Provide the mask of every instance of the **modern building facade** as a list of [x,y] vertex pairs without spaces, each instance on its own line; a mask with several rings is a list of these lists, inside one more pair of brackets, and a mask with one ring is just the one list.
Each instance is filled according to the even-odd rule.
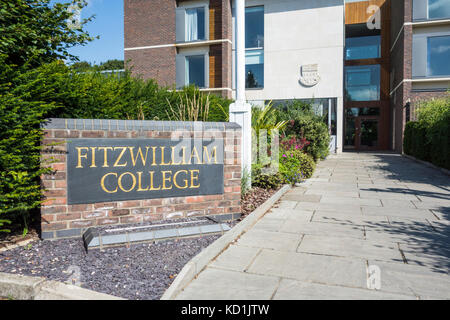
[[449,92],[450,84],[450,0],[407,0],[401,1],[391,0],[392,19],[390,52],[391,56],[390,79],[390,100],[392,113],[391,120],[392,136],[391,149],[402,152],[403,131],[406,122],[415,119],[417,106],[419,101],[426,98],[441,97]]
[[[443,95],[449,86],[449,73],[450,50],[445,50],[449,40],[450,0],[381,0],[359,1],[327,0],[246,0],[245,23],[246,97],[249,103],[260,105],[272,100],[276,103],[296,99],[312,101],[317,113],[324,116],[329,125],[333,140],[331,148],[339,153],[343,150],[393,150],[400,151],[404,124],[411,115],[415,103],[419,98]],[[234,0],[124,0],[125,16],[125,59],[136,75],[155,79],[162,85],[178,88],[191,84],[197,85],[201,90],[231,98],[235,98],[235,25]]]

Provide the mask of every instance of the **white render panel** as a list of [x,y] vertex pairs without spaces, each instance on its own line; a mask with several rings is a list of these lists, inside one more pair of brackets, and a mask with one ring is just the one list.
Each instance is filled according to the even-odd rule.
[[[264,5],[265,12],[264,89],[245,90],[247,101],[262,100],[320,98],[330,98],[335,97],[339,98],[343,96],[343,75],[344,63],[343,59],[344,47],[344,0],[246,0],[246,7]],[[299,83],[301,65],[318,64],[321,81],[316,85],[309,88]]]

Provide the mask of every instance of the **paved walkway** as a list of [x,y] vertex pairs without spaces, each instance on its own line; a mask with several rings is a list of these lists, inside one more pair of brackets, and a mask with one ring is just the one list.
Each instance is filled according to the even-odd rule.
[[177,299],[450,299],[450,280],[448,275],[450,252],[450,178],[440,172],[394,154],[369,154],[345,153],[338,156],[331,156],[325,161],[320,163],[313,178],[286,194],[279,203],[235,243],[226,250],[178,295]]

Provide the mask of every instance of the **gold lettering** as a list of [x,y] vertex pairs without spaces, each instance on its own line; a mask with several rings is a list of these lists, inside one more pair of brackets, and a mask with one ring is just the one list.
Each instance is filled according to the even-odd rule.
[[152,148],[153,159],[152,162],[152,166],[156,166],[157,165],[156,162],[156,148],[158,148],[154,146],[150,148]]
[[124,164],[119,164],[119,162],[123,156],[127,148],[125,147],[114,147],[114,150],[118,149],[122,149],[121,153],[119,155],[114,164],[114,167],[124,167],[128,164],[127,163],[126,161]]
[[92,161],[90,168],[94,168],[98,167],[96,165],[95,154],[96,156],[96,147],[91,147]]
[[150,147],[146,147],[145,158],[144,156],[141,147],[139,147],[135,159],[134,152],[133,154],[134,147],[128,147],[130,151],[132,163],[133,163],[133,166],[135,166],[137,161],[140,155],[143,166],[145,167],[148,154],[148,151]]
[[[206,163],[211,163],[211,159],[213,156],[214,158],[214,163],[217,164],[217,146],[213,147],[211,154],[211,158],[210,156],[208,150],[206,146],[204,146],[203,148],[204,153],[203,156],[204,162],[203,162],[205,165],[205,160],[206,158],[208,162]],[[206,157],[205,155],[206,153]]]
[[113,150],[113,148],[111,147],[98,147],[99,151],[102,150],[104,151],[104,163],[102,167],[109,167],[108,162],[108,150]]
[[107,176],[112,175],[114,175],[117,179],[117,173],[108,173],[104,175],[101,180],[101,187],[105,192],[110,193],[116,193],[118,189],[118,187],[115,187],[117,188],[113,190],[109,190],[106,188],[104,183]]
[[[175,161],[175,148],[177,148],[173,146],[171,147],[172,161],[172,165],[178,165],[182,164],[181,162],[177,163]],[[184,156],[183,159],[184,161]]]
[[[196,185],[194,185],[194,180],[198,182],[199,176],[198,178],[199,170],[192,170],[190,171],[191,175],[190,174],[191,178],[191,182],[190,189],[193,188],[199,188],[200,186],[200,184]],[[194,177],[194,173],[197,173],[196,177],[195,175]]]
[[81,164],[81,158],[83,158],[87,159],[87,153],[85,154],[81,154],[81,150],[89,150],[89,148],[87,147],[76,147],[76,148],[78,152],[78,163],[76,167],[77,168],[83,168],[83,166]]
[[165,147],[160,147],[161,151],[161,161],[160,165],[162,166],[165,165],[171,165],[171,162],[167,163],[164,162],[164,155]]
[[195,145],[192,151],[189,164],[192,164],[192,160],[194,153],[194,151],[197,159],[197,164],[201,164],[202,163],[196,148]]
[[161,189],[161,186],[157,187],[159,188],[154,188],[154,171],[149,171],[150,175],[150,189],[148,190],[152,191],[159,190]]
[[138,192],[147,191],[149,190],[149,187],[148,187],[145,189],[142,188],[142,173],[144,172],[137,172],[138,176],[138,190],[137,190]]
[[177,180],[177,178],[178,174],[182,172],[186,174],[187,176],[188,172],[187,170],[180,170],[175,173],[173,177],[173,184],[174,184],[176,188],[180,189],[184,189],[188,188],[188,180],[186,179],[183,180],[185,184],[186,185],[182,187],[178,185]]
[[[134,189],[134,188],[136,184],[136,179],[134,175],[130,172],[125,172],[120,175],[118,179],[118,185],[121,190],[127,193]],[[122,178],[126,175],[130,175],[132,178],[133,183],[132,184],[131,188],[125,190],[123,187],[122,182]]]
[[166,178],[166,173],[168,173],[172,174],[172,171],[162,171],[162,178],[163,182],[162,186],[162,190],[168,190],[172,189],[172,185],[169,187],[171,188],[167,187],[166,186],[166,181],[170,183],[171,177]]
[[182,165],[186,165],[187,164],[185,156],[186,156],[186,148],[184,145],[182,148],[181,146],[182,152],[182,158],[183,160]]

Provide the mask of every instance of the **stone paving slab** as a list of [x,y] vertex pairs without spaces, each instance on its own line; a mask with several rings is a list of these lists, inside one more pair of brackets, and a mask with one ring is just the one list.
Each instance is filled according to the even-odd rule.
[[403,263],[402,257],[397,245],[393,243],[377,242],[366,240],[359,240],[347,237],[333,237],[326,235],[319,236],[313,235],[305,235],[299,247],[298,247],[297,252],[328,255],[365,259],[377,259],[385,261],[399,262]]
[[274,219],[288,219],[292,220],[305,221],[305,222],[310,221],[312,216],[314,212],[310,210],[305,210],[283,209],[275,208],[270,211],[270,212],[266,214],[265,218]]
[[407,264],[400,264],[386,263],[378,261],[369,261],[369,265],[374,265],[379,266],[381,283],[381,290],[396,293],[401,293],[410,292],[420,299],[426,299],[438,297],[446,299],[450,299],[450,279],[447,273],[432,272],[429,268]]
[[272,250],[263,250],[248,269],[248,273],[264,275],[268,275],[305,281],[310,281],[325,284],[341,285],[355,287],[366,288],[366,265],[364,261],[356,259],[348,259],[329,256],[298,253],[283,252]]
[[345,287],[341,286],[333,286],[321,284],[304,282],[293,280],[283,279],[280,284],[274,297],[274,300],[361,300],[359,299],[366,300],[372,299],[379,300],[416,300],[417,298],[413,294],[409,295],[398,294],[366,289]]
[[336,156],[329,156],[327,160],[319,163],[313,178],[302,183],[287,194],[249,230],[207,266],[197,279],[193,280],[177,298],[184,299],[450,299],[450,279],[448,273],[450,266],[450,178],[435,169],[420,165],[399,155],[371,153],[347,153]]
[[340,212],[338,211],[318,211],[320,210],[314,212],[311,221],[315,222],[319,222],[340,224],[345,223],[359,225],[370,225],[389,221],[386,216],[363,216],[361,213],[349,211]]
[[318,222],[311,222],[307,223],[300,221],[286,220],[282,226],[279,229],[280,232],[310,235],[315,235],[320,236],[325,234],[331,236],[341,236],[354,238],[359,239],[364,239],[364,228],[359,225],[345,223],[341,224],[334,224]]
[[228,249],[215,260],[211,264],[212,267],[227,269],[237,271],[244,271],[251,263],[255,258],[261,250],[260,248],[255,248],[243,246],[235,245],[231,245]]
[[271,299],[279,283],[279,278],[271,276],[265,276],[225,270],[216,269],[211,267],[200,273],[198,278],[194,281],[175,298],[178,300],[208,300],[212,299],[221,300],[266,300]]
[[261,230],[252,229],[243,235],[238,241],[238,245],[251,247],[271,249],[281,251],[295,251],[298,247],[302,238],[300,234],[285,233],[279,232],[273,232]]

